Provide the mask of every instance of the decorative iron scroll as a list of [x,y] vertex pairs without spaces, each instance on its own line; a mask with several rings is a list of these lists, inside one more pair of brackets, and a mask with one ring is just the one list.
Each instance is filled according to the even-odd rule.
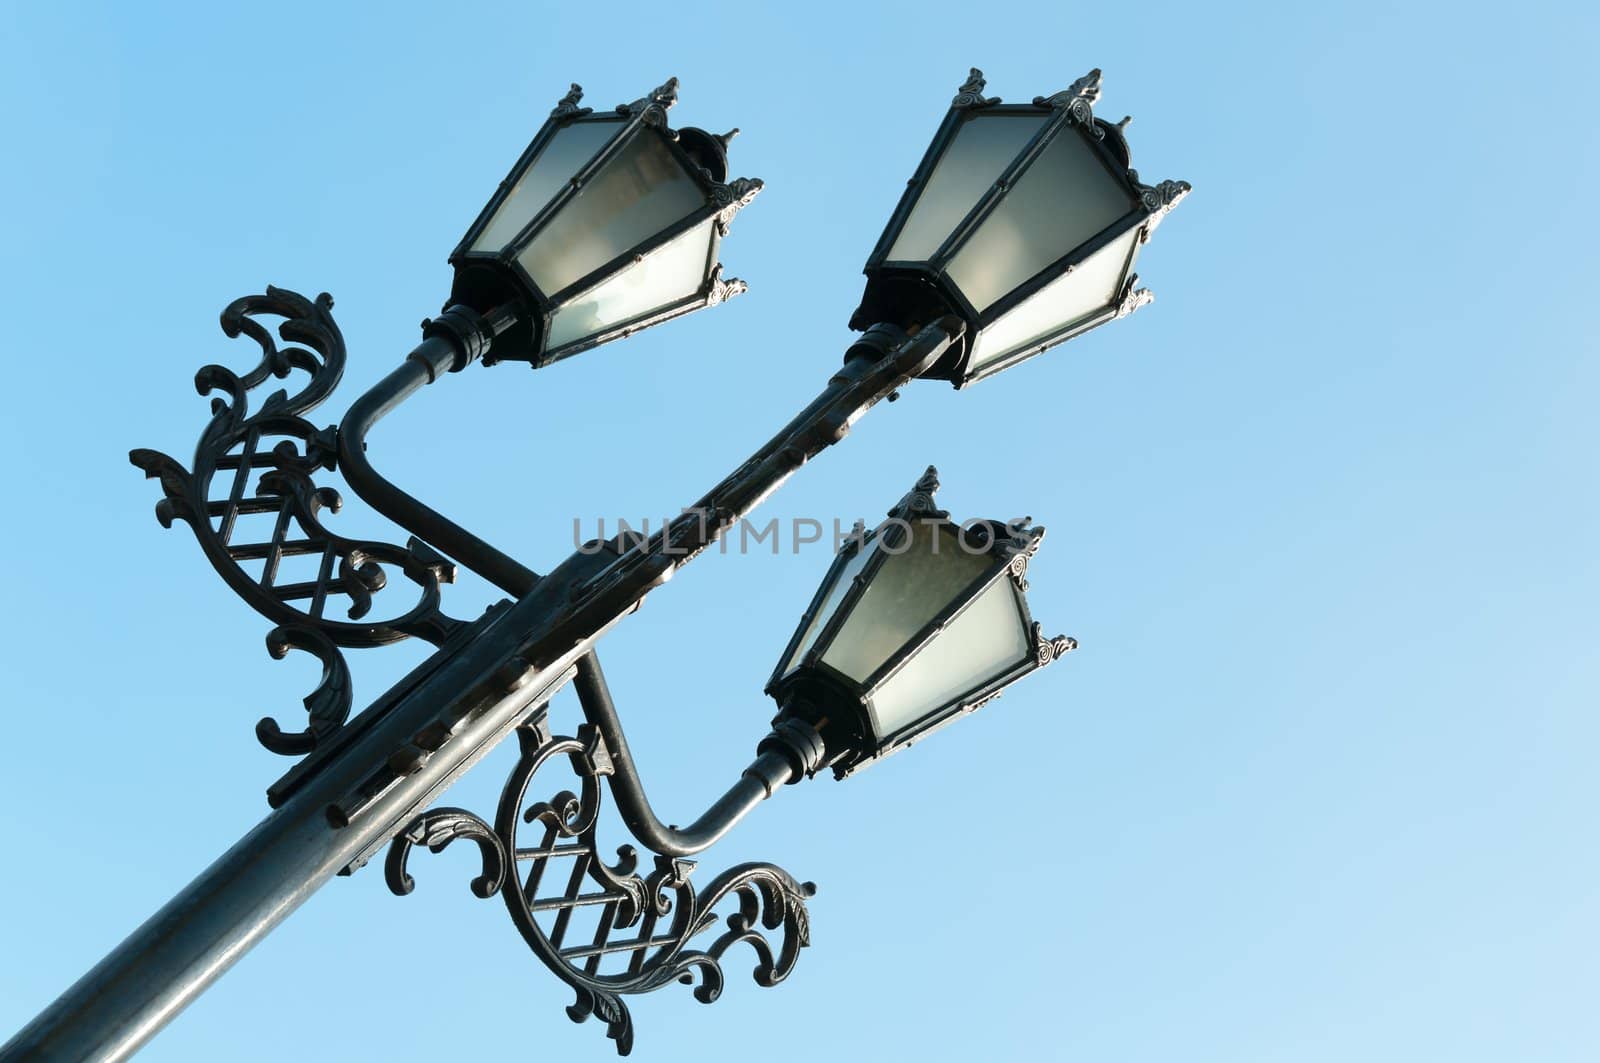
[[1092,107],[1101,97],[1102,71],[1097,68],[1073,82],[1066,90],[1047,97],[1041,96],[1034,99],[1034,105],[1065,109],[1069,117],[1097,139],[1103,139],[1105,132],[1095,124]]
[[1193,190],[1190,182],[1179,180],[1164,180],[1153,186],[1144,185],[1138,179],[1136,171],[1130,169],[1129,173],[1140,193],[1140,205],[1149,215],[1141,235],[1141,242],[1147,241],[1162,219]]
[[667,81],[647,95],[630,103],[618,105],[616,111],[620,116],[640,115],[643,124],[665,127],[667,122],[666,112],[678,102],[679,80],[675,77],[670,77]]
[[[405,896],[415,887],[406,865],[409,853],[418,844],[437,852],[459,837],[478,845],[484,868],[470,886],[478,897],[501,896],[518,931],[541,962],[576,991],[576,1002],[566,1010],[575,1023],[597,1016],[623,1056],[631,1052],[633,1025],[623,996],[653,991],[672,982],[695,985],[694,996],[703,1003],[715,1002],[725,985],[720,959],[735,943],[748,943],[756,954],[755,981],[765,987],[784,980],[810,940],[806,900],[815,889],[769,863],[746,863],[729,868],[697,892],[691,881],[695,861],[656,855],[651,871],[640,873],[638,852],[630,845],[618,847],[616,863],[605,863],[596,833],[601,803],[600,779],[614,770],[601,732],[586,723],[575,737],[552,736],[543,711],[517,730],[522,754],[505,785],[494,825],[460,808],[437,808],[415,818],[391,843],[385,875],[390,891]],[[563,789],[548,800],[528,801],[531,781],[543,767],[564,755],[580,782],[578,793]],[[574,915],[599,908],[592,932],[574,940]],[[690,941],[720,925],[722,930],[701,949],[688,948]],[[776,949],[761,929],[783,932]],[[734,909],[721,916],[713,909],[732,905]],[[533,836],[518,839],[525,826]]]
[[551,118],[581,117],[591,113],[593,109],[579,106],[583,96],[583,91],[579,83],[571,83],[569,92],[560,99],[550,115]]
[[[345,722],[351,703],[349,674],[338,648],[381,645],[414,636],[438,645],[460,623],[439,611],[440,587],[454,578],[454,566],[416,539],[403,546],[342,537],[326,528],[324,513],[338,513],[343,500],[336,490],[315,484],[314,474],[336,467],[337,435],[333,426],[318,429],[304,416],[327,399],[342,377],[346,349],[325,292],[312,301],[297,293],[269,286],[264,294],[237,299],[221,313],[222,330],[230,337],[247,335],[261,347],[261,360],[242,376],[220,365],[206,365],[194,377],[200,395],[212,394],[211,417],[197,443],[191,471],[165,453],[141,448],[129,452],[132,463],[160,481],[164,494],[155,513],[165,528],[180,519],[189,525],[206,556],[223,580],[249,605],[278,625],[268,637],[269,652],[281,659],[291,647],[312,653],[324,664],[323,680],[305,702],[310,718],[306,731],[285,733],[270,717],[257,724],[258,738],[271,750],[288,755],[301,755]],[[410,607],[377,620],[369,616],[377,599],[397,572],[415,585],[416,597]],[[285,379],[297,372],[306,374],[299,391],[275,390],[250,411],[249,394],[273,379]],[[314,578],[284,578],[287,559],[315,557]],[[278,343],[258,315],[279,315]],[[335,602],[342,604],[345,618],[330,617]],[[247,571],[245,565],[260,562],[260,571]]]
[[987,82],[980,68],[970,68],[968,79],[960,86],[951,104],[952,109],[976,109],[995,105],[1001,102],[999,97],[984,97],[983,92]]

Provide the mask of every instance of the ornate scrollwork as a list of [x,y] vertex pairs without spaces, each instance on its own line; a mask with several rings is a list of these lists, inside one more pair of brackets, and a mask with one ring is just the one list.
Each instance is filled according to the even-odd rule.
[[1130,276],[1125,286],[1123,294],[1117,305],[1115,317],[1121,318],[1154,301],[1155,295],[1150,289],[1136,287],[1139,276],[1135,275]]
[[722,263],[717,263],[708,279],[706,307],[713,307],[748,291],[748,284],[740,278],[722,278]]
[[[437,809],[419,816],[391,843],[385,878],[394,894],[408,894],[415,884],[406,867],[409,851],[420,844],[436,852],[461,836],[476,842],[483,856],[483,871],[471,885],[480,898],[499,893],[521,935],[538,958],[577,993],[567,1013],[576,1023],[597,1015],[623,1056],[632,1049],[632,1019],[622,997],[655,990],[674,981],[697,985],[693,995],[704,1004],[717,1000],[725,982],[720,960],[734,944],[748,943],[756,954],[755,980],[762,986],[774,986],[788,975],[810,938],[806,900],[815,890],[773,865],[747,862],[728,869],[697,892],[691,880],[695,861],[658,855],[651,870],[642,874],[634,847],[620,846],[615,863],[605,863],[595,831],[602,801],[600,779],[614,770],[599,730],[585,724],[575,737],[551,736],[543,711],[517,731],[522,755],[507,781],[493,826],[460,808]],[[561,790],[548,800],[528,801],[531,781],[547,764],[564,757],[580,781],[579,792]],[[703,949],[689,949],[690,941],[722,923],[722,929]],[[574,921],[596,911],[591,931],[579,939]],[[777,948],[761,930],[783,932]],[[724,916],[713,910],[728,903],[736,907]],[[529,839],[517,837],[524,826],[535,832]]]
[[615,109],[619,115],[638,115],[644,124],[665,127],[667,119],[666,112],[677,103],[679,82],[676,77],[672,77],[645,96],[628,104],[621,104]]
[[1030,588],[1026,576],[1029,563],[1041,544],[1045,533],[1045,528],[1031,525],[1032,517],[1023,517],[1006,523],[997,544],[998,552],[1008,559],[1006,571],[1021,592],[1025,592]]
[[[304,416],[326,399],[342,378],[345,344],[331,314],[332,300],[325,292],[315,300],[270,286],[265,293],[237,299],[222,312],[221,325],[228,337],[249,336],[261,347],[261,360],[243,376],[219,365],[207,365],[195,375],[196,389],[212,396],[211,417],[196,446],[192,472],[164,453],[143,448],[130,451],[130,461],[160,483],[164,494],[155,511],[165,528],[180,520],[189,525],[211,565],[243,600],[279,626],[268,636],[269,651],[280,658],[292,647],[315,654],[324,664],[323,681],[306,702],[311,722],[305,731],[285,734],[270,717],[258,724],[257,735],[269,749],[289,755],[304,753],[341,725],[350,707],[349,673],[336,648],[382,645],[412,636],[439,644],[458,622],[439,611],[440,585],[453,580],[454,567],[415,538],[405,547],[344,537],[327,529],[322,514],[338,512],[343,501],[337,491],[315,484],[314,474],[336,468],[337,438],[334,427],[317,428]],[[386,619],[370,619],[374,600],[397,571],[416,586],[417,597],[408,609]],[[285,379],[298,370],[307,377],[299,391],[274,390],[251,412],[248,395],[271,379]],[[257,315],[280,315],[281,348]],[[315,560],[297,579],[285,573],[300,558]],[[347,602],[343,620],[327,615],[339,598]],[[222,472],[219,495],[211,491]],[[245,534],[253,523],[261,534]]]
[[297,756],[310,752],[319,742],[344,725],[352,706],[353,693],[348,666],[339,650],[329,638],[316,629],[302,626],[279,626],[268,633],[266,642],[270,656],[280,660],[286,657],[290,649],[298,649],[313,655],[322,663],[323,669],[318,686],[302,700],[308,714],[308,727],[302,732],[283,732],[274,717],[263,717],[256,725],[257,739],[269,750],[282,755]]
[[1001,102],[1000,97],[983,97],[983,90],[987,83],[980,68],[972,67],[968,78],[960,87],[951,104],[952,109],[974,109],[992,106]]
[[726,183],[716,183],[709,189],[708,196],[713,206],[717,206],[716,223],[720,235],[727,236],[732,218],[758,195],[765,184],[761,179],[737,178]]
[[926,518],[942,520],[948,518],[948,512],[937,507],[935,495],[940,486],[937,468],[930,465],[908,493],[901,498],[888,512],[888,517],[903,520]]
[[1139,183],[1136,171],[1130,169],[1129,173],[1139,191],[1141,206],[1149,214],[1141,234],[1141,242],[1147,241],[1162,219],[1192,191],[1192,186],[1189,182],[1180,180],[1164,180],[1154,187]]
[[1034,104],[1038,106],[1046,106],[1065,110],[1070,118],[1098,139],[1103,139],[1105,131],[1095,123],[1092,108],[1101,95],[1102,71],[1097,68],[1073,82],[1066,90],[1047,97],[1035,97]]
[[1035,622],[1032,630],[1035,646],[1037,663],[1041,667],[1049,664],[1063,656],[1067,653],[1078,648],[1078,641],[1070,636],[1060,635],[1053,637],[1047,637],[1042,633],[1042,624]]
[[577,83],[571,83],[569,92],[561,98],[550,114],[550,118],[557,119],[581,117],[592,113],[592,108],[578,106],[584,94],[581,86]]

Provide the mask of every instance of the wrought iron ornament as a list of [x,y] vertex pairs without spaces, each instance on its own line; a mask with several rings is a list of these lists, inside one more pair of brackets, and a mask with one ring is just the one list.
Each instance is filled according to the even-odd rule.
[[1097,68],[1073,82],[1066,90],[1047,97],[1035,97],[1034,105],[1065,109],[1072,119],[1098,139],[1103,139],[1104,131],[1095,124],[1092,106],[1101,99],[1102,71]]
[[[473,893],[483,898],[500,895],[516,927],[533,953],[577,994],[567,1013],[575,1023],[598,1016],[621,1056],[631,1052],[633,1022],[623,997],[653,991],[673,982],[696,985],[693,995],[704,1004],[717,1001],[724,985],[721,957],[734,945],[746,942],[756,954],[755,981],[769,988],[787,977],[810,938],[806,900],[816,889],[769,863],[745,863],[729,868],[698,892],[691,880],[696,861],[657,855],[649,872],[640,872],[638,852],[630,845],[619,846],[615,863],[606,864],[596,830],[602,803],[601,779],[615,773],[611,754],[598,727],[585,723],[574,737],[552,736],[544,710],[517,729],[522,754],[504,786],[494,825],[460,808],[435,808],[415,818],[392,842],[385,867],[387,885],[399,896],[415,888],[407,867],[410,851],[420,844],[436,853],[462,837],[479,846],[483,871],[470,883]],[[530,800],[532,780],[545,766],[564,757],[579,780],[578,793],[563,788],[548,799]],[[573,934],[574,913],[600,909],[592,932],[582,939]],[[689,942],[720,925],[723,929],[702,949],[689,949]],[[782,932],[776,948],[761,929]],[[736,909],[721,916],[713,909],[730,904]],[[533,836],[518,837],[525,827]]]
[[550,113],[551,118],[556,119],[580,117],[592,113],[592,108],[578,106],[583,96],[583,91],[580,85],[575,82],[571,84],[569,92],[559,100],[556,106]]
[[640,115],[645,124],[660,126],[665,126],[667,119],[666,112],[678,102],[679,80],[675,77],[670,77],[666,82],[644,97],[627,104],[618,105],[615,112],[621,115]]
[[983,90],[987,83],[980,68],[974,67],[970,69],[968,78],[959,88],[957,94],[952,101],[951,107],[956,109],[965,108],[975,109],[994,105],[1000,102],[1000,97],[983,97]]
[[[324,664],[322,681],[305,701],[310,723],[304,731],[286,732],[270,717],[259,722],[256,735],[269,750],[286,755],[304,755],[343,725],[351,706],[350,674],[338,648],[382,645],[415,636],[438,646],[460,623],[440,611],[440,587],[454,579],[454,565],[413,537],[406,546],[344,537],[328,529],[323,514],[338,514],[344,500],[336,490],[315,484],[316,473],[335,470],[338,445],[334,427],[317,428],[305,416],[328,398],[343,376],[345,344],[331,313],[333,299],[324,292],[314,300],[270,285],[264,294],[235,299],[221,314],[222,329],[229,337],[248,336],[261,347],[261,360],[242,376],[220,365],[206,365],[194,377],[199,393],[212,395],[211,416],[197,443],[191,471],[161,451],[137,449],[129,453],[132,463],[160,482],[165,496],[156,506],[157,517],[165,528],[180,520],[189,525],[212,567],[252,608],[279,625],[268,634],[269,653],[281,660],[291,648],[311,653]],[[382,618],[371,618],[375,599],[390,586],[395,573],[414,585],[415,599]],[[270,380],[283,380],[298,372],[307,375],[299,391],[275,390],[252,412],[249,395]],[[317,557],[314,580],[281,581],[284,558]],[[279,346],[258,315],[279,315]],[[242,534],[252,520],[270,532],[257,538]],[[251,562],[262,564],[258,575],[244,569]],[[329,615],[341,602],[345,618]]]

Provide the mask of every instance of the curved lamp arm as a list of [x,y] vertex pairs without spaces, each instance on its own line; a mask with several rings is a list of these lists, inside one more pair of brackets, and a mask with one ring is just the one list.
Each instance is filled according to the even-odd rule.
[[405,361],[352,404],[338,428],[338,467],[355,493],[384,516],[512,595],[521,598],[537,583],[539,576],[515,559],[434,510],[378,473],[366,456],[366,437],[375,424],[411,395],[449,371],[458,371],[477,359],[499,334],[516,322],[510,311],[493,311],[485,317],[461,306],[452,306],[437,319],[424,322],[424,339]]
[[731,788],[685,829],[664,825],[654,811],[646,795],[598,661],[592,653],[581,662],[574,683],[586,718],[602,735],[612,764],[611,789],[621,816],[632,834],[650,850],[668,857],[690,856],[711,846],[759,804],[786,783],[798,781],[813,759],[807,746],[814,746],[816,758],[821,756],[820,738],[811,743],[802,736],[773,735],[761,743],[756,757]]

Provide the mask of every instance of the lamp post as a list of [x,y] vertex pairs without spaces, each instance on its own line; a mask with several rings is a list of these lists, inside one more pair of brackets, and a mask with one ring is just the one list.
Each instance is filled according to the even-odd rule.
[[[624,997],[687,980],[704,1003],[720,995],[724,954],[740,943],[753,947],[760,984],[782,981],[809,942],[806,884],[771,864],[742,864],[697,881],[694,860],[765,798],[830,766],[842,778],[973,709],[1076,643],[1043,637],[1027,611],[1023,574],[1043,529],[984,520],[956,524],[934,506],[932,468],[881,525],[837,556],[767,686],[780,707],[771,729],[723,796],[685,828],[662,824],[646,796],[594,648],[601,637],[879,401],[919,376],[968,384],[1136,306],[1132,257],[1185,185],[1142,186],[1128,170],[1121,132],[1092,118],[1098,72],[1062,94],[1012,108],[985,98],[975,69],[872,257],[855,340],[819,394],[764,446],[658,533],[588,544],[542,577],[391,483],[370,463],[364,439],[373,425],[412,393],[480,359],[545,365],[744,291],[716,262],[731,217],[761,189],[760,181],[726,179],[728,136],[668,126],[677,81],[604,115],[584,108],[573,85],[453,252],[452,298],[402,364],[352,404],[340,425],[320,427],[307,418],[339,384],[346,353],[330,301],[276,289],[235,301],[222,314],[223,331],[258,343],[261,359],[245,373],[208,365],[195,378],[213,408],[189,466],[150,449],[129,456],[162,486],[159,520],[187,523],[208,560],[236,593],[276,625],[266,639],[270,653],[309,652],[324,666],[301,729],[262,719],[257,739],[295,762],[267,791],[268,816],[4,1046],[0,1061],[126,1059],[322,884],[383,854],[390,889],[411,891],[410,852],[470,840],[483,856],[473,893],[500,898],[532,952],[576,993],[571,1018],[599,1017],[623,1054],[634,1036]],[[357,715],[345,651],[416,637],[437,650]],[[514,734],[522,751],[492,818],[432,803],[496,744]],[[411,536],[405,545],[344,537],[328,525],[343,499],[316,478],[330,469]],[[449,616],[440,604],[458,564],[477,572],[509,595],[475,620]],[[596,831],[606,792],[650,862],[628,845],[609,863]],[[570,681],[586,719],[571,737],[555,734],[545,706]],[[535,789],[563,765],[576,776],[576,789]],[[286,561],[311,558],[314,579],[288,580]]]

